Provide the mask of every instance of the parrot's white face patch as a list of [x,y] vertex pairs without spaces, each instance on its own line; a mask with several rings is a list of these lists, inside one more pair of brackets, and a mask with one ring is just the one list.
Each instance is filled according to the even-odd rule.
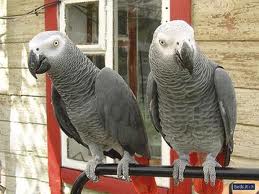
[[35,36],[29,43],[29,47],[30,51],[33,51],[37,56],[42,55],[46,56],[47,58],[52,57],[58,56],[62,51],[64,47],[65,43],[65,39],[62,37],[65,36],[61,32],[55,31],[45,31],[47,32],[42,32]]
[[184,42],[188,44],[194,51],[195,53],[196,49],[193,28],[185,22],[180,20],[176,20],[174,21],[168,22],[159,26],[155,32],[154,35],[152,44],[156,44],[154,45],[160,50],[163,55],[168,56],[173,55],[178,51],[180,54],[182,46]]

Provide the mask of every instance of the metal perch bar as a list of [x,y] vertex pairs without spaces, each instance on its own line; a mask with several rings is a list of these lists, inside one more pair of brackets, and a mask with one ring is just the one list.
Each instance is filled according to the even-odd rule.
[[[259,180],[259,169],[243,168],[216,168],[217,179],[223,179],[244,180]],[[144,166],[131,164],[133,165],[130,165],[129,174],[136,176],[144,176],[165,177],[172,177],[173,167],[171,166]],[[97,166],[95,171],[97,175],[116,175],[117,171],[117,164],[101,164]],[[89,179],[88,179],[83,171],[76,180],[73,185],[71,192],[71,194],[80,194],[84,186]],[[184,178],[203,178],[203,171],[202,167],[186,167],[184,174]]]

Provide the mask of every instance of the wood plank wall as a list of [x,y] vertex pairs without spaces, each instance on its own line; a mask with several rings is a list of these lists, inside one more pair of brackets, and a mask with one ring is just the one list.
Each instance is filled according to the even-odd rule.
[[192,0],[192,21],[195,31],[196,39],[201,48],[210,58],[219,63],[229,72],[234,82],[237,96],[238,106],[238,123],[235,134],[235,146],[231,164],[232,166],[255,167],[259,167],[259,107],[259,10],[259,0],[250,0]]
[[[44,75],[39,77],[37,81],[29,74],[27,67],[27,61],[28,41],[37,33],[44,30],[44,17],[41,13],[39,16],[28,16],[13,20],[0,20],[0,137],[0,158],[4,168],[2,180],[3,184],[7,187],[8,194],[13,193],[17,193],[21,194],[26,193],[49,193],[47,168],[46,125],[45,102],[45,79]],[[223,65],[230,74],[233,79],[236,89],[238,104],[238,123],[235,135],[235,148],[231,165],[234,166],[259,167],[259,161],[259,49],[259,1],[251,0],[193,0],[192,22],[195,30],[196,38],[201,48],[210,58]],[[0,13],[4,15],[23,13],[43,4],[44,0],[28,0],[24,1],[16,0],[2,0],[0,3]]]
[[[17,193],[22,194],[45,194],[49,193],[47,162],[47,146],[45,100],[45,76],[43,75],[36,81],[30,74],[27,68],[28,42],[31,38],[39,32],[44,30],[44,15],[40,14],[39,16],[31,15],[12,20],[0,20],[0,113],[0,159],[3,165],[2,178],[2,184],[7,187],[7,194]],[[0,16],[24,13],[44,4],[44,0],[28,0],[24,1],[16,0],[2,0],[0,3]]]

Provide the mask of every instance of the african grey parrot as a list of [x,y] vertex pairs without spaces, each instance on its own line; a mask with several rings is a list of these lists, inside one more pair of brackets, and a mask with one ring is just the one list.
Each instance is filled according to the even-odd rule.
[[86,175],[92,180],[98,179],[95,173],[95,167],[104,160],[104,155],[121,159],[118,164],[117,173],[119,177],[129,179],[128,164],[137,162],[132,158],[135,153],[143,156],[149,159],[150,155],[147,136],[140,111],[134,95],[120,75],[108,68],[99,69],[77,48],[67,36],[57,31],[48,31],[37,34],[30,42],[29,45],[30,52],[29,59],[29,69],[32,75],[36,78],[36,74],[41,74],[47,72],[53,83],[52,88],[52,102],[58,123],[67,136],[73,138],[79,143],[89,148],[93,158],[87,162]]
[[155,30],[149,53],[149,58],[151,71],[148,78],[147,89],[147,94],[149,110],[153,124],[158,132],[162,135],[165,140],[179,155],[179,159],[174,162],[173,176],[176,182],[183,181],[183,173],[186,166],[189,165],[189,152],[198,152],[207,154],[203,164],[204,178],[205,183],[211,182],[211,186],[215,184],[216,177],[215,168],[220,165],[215,159],[219,152],[224,150],[225,154],[225,165],[228,165],[233,148],[233,136],[236,123],[236,99],[234,89],[230,78],[226,71],[217,64],[209,59],[201,52],[196,43],[194,37],[194,31],[192,27],[182,20],[174,20],[161,25]]

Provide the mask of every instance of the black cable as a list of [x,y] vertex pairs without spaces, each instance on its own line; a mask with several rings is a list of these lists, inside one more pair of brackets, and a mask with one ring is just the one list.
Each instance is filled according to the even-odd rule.
[[229,194],[233,194],[233,183],[235,182],[233,182],[229,184]]
[[28,12],[20,14],[5,16],[0,16],[0,19],[15,19],[19,17],[30,15],[34,15],[38,16],[40,14],[45,12],[43,11],[44,12],[40,11],[48,7],[54,6],[62,2],[59,0],[56,1],[52,1],[54,2],[47,3],[36,8]]
[[89,180],[85,173],[84,172],[80,174],[77,178],[73,184],[70,194],[81,194],[82,190],[83,190],[84,186]]

